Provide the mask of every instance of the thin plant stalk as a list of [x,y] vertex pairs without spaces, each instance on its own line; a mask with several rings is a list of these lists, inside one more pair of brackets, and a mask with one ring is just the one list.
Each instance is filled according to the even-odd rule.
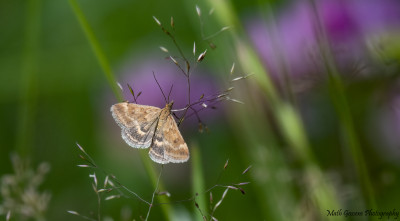
[[204,194],[200,194],[198,193],[203,193],[205,190],[204,174],[203,173],[201,160],[201,156],[199,148],[194,144],[192,144],[191,152],[192,156],[192,166],[191,164],[192,170],[192,188],[195,194],[196,194],[194,199],[198,206],[201,213],[200,215],[196,215],[196,220],[200,221],[204,221],[204,217],[203,219],[204,214],[207,214],[208,208],[206,201],[206,197]]
[[348,102],[344,86],[338,71],[336,67],[334,58],[330,49],[327,37],[324,30],[314,1],[310,0],[315,14],[318,31],[319,48],[323,61],[323,63],[329,78],[329,91],[338,115],[339,115],[339,119],[346,137],[348,147],[350,148],[350,152],[354,162],[361,188],[366,199],[367,206],[371,208],[377,208],[374,191],[373,190],[367,167],[356,131],[353,118],[351,112],[349,102]]
[[220,22],[222,26],[236,27],[231,29],[232,38],[236,53],[239,57],[239,61],[245,72],[254,73],[257,83],[269,103],[272,113],[275,117],[279,128],[290,147],[293,148],[304,166],[305,173],[305,177],[309,182],[314,184],[308,186],[310,194],[313,200],[315,205],[321,209],[330,208],[336,208],[340,205],[336,197],[335,190],[330,184],[326,182],[325,178],[317,163],[313,154],[310,148],[303,124],[298,114],[290,104],[280,99],[276,90],[267,72],[255,52],[250,45],[240,33],[243,33],[242,28],[232,6],[227,1],[217,0],[208,0],[209,4],[214,8]]
[[36,79],[37,72],[39,36],[40,34],[40,26],[41,8],[42,4],[41,0],[30,0],[26,2],[25,38],[23,52],[23,57],[22,71],[20,86],[21,89],[20,94],[20,101],[19,120],[17,130],[16,149],[20,156],[28,156],[32,151],[30,146],[33,142],[32,140],[34,133],[34,116],[36,112],[36,102],[38,91]]
[[[156,171],[153,165],[148,156],[148,153],[144,151],[140,151],[140,154],[142,162],[154,188],[156,188],[160,190],[165,190],[162,180],[157,179],[159,175]],[[160,205],[164,214],[165,218],[169,220],[173,220],[173,210],[171,205],[169,204],[170,202],[167,196],[159,196],[158,199]]]
[[[284,175],[289,176],[290,173],[288,164],[285,160],[284,154],[279,147],[276,138],[273,134],[272,130],[264,113],[260,113],[262,109],[257,102],[246,102],[247,107],[240,107],[237,111],[233,112],[233,118],[238,120],[231,121],[234,128],[241,128],[241,130],[236,130],[237,136],[243,136],[243,145],[249,148],[242,149],[244,156],[249,156],[253,165],[253,172],[250,174],[256,182],[252,183],[258,196],[258,202],[262,207],[263,215],[266,220],[295,220],[295,212],[288,212],[286,208],[296,208],[296,202],[293,182],[287,182],[287,180],[280,178]],[[256,110],[252,113],[256,118],[247,118],[248,108]],[[269,174],[267,179],[259,174]]]
[[[106,57],[86,18],[79,5],[76,0],[69,0],[70,5],[84,32],[100,65],[115,96],[119,101],[123,101],[122,93],[118,86],[112,70],[107,58]],[[147,154],[140,150],[141,159],[148,175],[154,188],[162,189],[163,187],[161,180],[157,186],[157,173],[149,158]],[[169,200],[165,197],[160,197],[159,199],[160,203],[165,205],[161,206],[161,207],[166,220],[171,220],[172,216],[172,207],[168,204]]]
[[163,168],[163,164],[161,167],[161,170],[159,174],[158,178],[156,182],[156,187],[153,192],[151,201],[149,207],[145,220],[146,221],[148,220],[150,213],[151,210],[154,204],[154,200],[155,196],[159,189],[159,184],[162,173]]
[[369,208],[377,208],[377,203],[376,205],[374,190],[373,190],[367,167],[356,131],[353,118],[351,113],[347,99],[343,86],[343,84],[339,76],[335,74],[330,76],[330,93],[334,103],[340,121],[347,140],[347,144],[350,149],[350,152],[353,159],[363,194],[366,198],[366,203]]
[[79,22],[81,27],[82,28],[97,59],[114,94],[119,101],[123,101],[123,97],[120,89],[118,86],[111,67],[106,56],[101,47],[95,35],[79,5],[76,0],[69,0],[69,2],[75,15]]

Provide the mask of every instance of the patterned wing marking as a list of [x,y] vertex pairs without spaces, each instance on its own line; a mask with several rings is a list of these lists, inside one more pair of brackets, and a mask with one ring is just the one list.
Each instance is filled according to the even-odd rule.
[[184,140],[178,128],[176,123],[171,115],[167,115],[164,119],[160,118],[159,124],[155,137],[154,135],[153,144],[150,148],[149,153],[150,158],[154,161],[161,164],[171,163],[181,163],[186,162],[189,158],[189,153],[187,145]]
[[111,111],[112,115],[117,123],[121,128],[121,134],[126,143],[132,147],[137,148],[147,148],[151,145],[154,134],[159,116],[160,116],[161,110],[160,108],[149,106],[144,105],[140,105],[132,103],[122,102],[124,103],[117,103],[111,107]]

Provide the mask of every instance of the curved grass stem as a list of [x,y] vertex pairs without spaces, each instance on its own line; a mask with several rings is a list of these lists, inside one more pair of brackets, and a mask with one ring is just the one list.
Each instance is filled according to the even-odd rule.
[[20,82],[20,102],[18,122],[17,133],[15,148],[21,156],[27,156],[33,152],[31,145],[34,135],[34,130],[38,91],[39,89],[37,85],[38,63],[39,49],[38,51],[41,26],[41,8],[43,4],[41,0],[30,0],[26,2],[25,36],[24,41],[21,75]]
[[310,0],[316,20],[317,30],[317,35],[319,43],[319,52],[322,58],[322,61],[329,78],[329,91],[341,123],[350,152],[354,162],[357,173],[359,183],[366,202],[367,206],[371,208],[377,208],[374,191],[373,190],[371,181],[360,144],[355,127],[350,107],[342,80],[341,79],[335,60],[332,53],[330,45],[323,26],[314,0]]
[[[85,16],[76,0],[69,0],[72,10],[77,18],[94,53],[101,67],[114,94],[118,101],[123,101],[122,93],[118,86],[116,81],[111,67],[102,49]],[[157,174],[154,167],[152,163],[146,154],[141,150],[141,158],[147,173],[152,183],[153,187],[161,189],[163,186],[161,181],[158,182]],[[168,204],[169,200],[163,196],[159,202],[165,204],[161,207],[166,220],[171,220],[172,214],[172,207]]]
[[85,16],[76,0],[69,0],[70,5],[75,15],[79,22],[81,27],[84,32],[87,39],[100,65],[115,96],[119,101],[123,101],[123,97],[120,89],[118,86],[111,67],[106,56],[101,47],[96,37]]
[[322,210],[328,208],[336,208],[340,205],[333,186],[328,183],[325,176],[316,161],[308,140],[303,123],[296,109],[289,103],[281,99],[277,91],[266,70],[254,50],[246,40],[243,29],[233,7],[229,3],[229,1],[215,0],[209,0],[208,2],[215,10],[221,25],[226,26],[233,27],[230,32],[239,61],[245,72],[254,73],[258,87],[260,88],[271,109],[273,115],[277,121],[278,127],[286,141],[298,156],[303,165],[304,171],[304,176],[308,182],[315,184],[307,187],[311,197],[316,207]]

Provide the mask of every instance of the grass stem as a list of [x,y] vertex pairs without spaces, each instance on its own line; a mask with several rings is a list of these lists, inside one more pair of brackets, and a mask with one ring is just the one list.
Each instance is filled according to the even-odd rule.
[[[79,22],[80,25],[84,32],[100,65],[115,96],[119,101],[123,101],[123,99],[121,91],[117,84],[113,72],[109,63],[98,41],[78,3],[76,0],[68,0],[74,13]],[[153,165],[148,156],[144,151],[140,151],[142,161],[154,188],[162,189],[163,187],[162,182],[157,183],[157,174]],[[170,220],[172,217],[172,208],[169,204],[165,204],[169,202],[168,198],[162,197],[160,198],[160,202],[166,205],[164,205],[161,207],[166,220]]]

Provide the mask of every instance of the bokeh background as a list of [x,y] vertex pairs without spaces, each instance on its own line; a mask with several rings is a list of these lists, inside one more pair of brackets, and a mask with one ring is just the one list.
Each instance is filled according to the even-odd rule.
[[[85,220],[82,216],[71,214],[66,211],[74,211],[98,221],[98,199],[92,187],[93,179],[89,175],[95,173],[101,187],[106,176],[98,169],[76,167],[86,163],[80,157],[79,143],[101,168],[117,177],[121,183],[150,203],[161,167],[146,159],[147,151],[132,149],[120,138],[120,131],[109,111],[111,105],[122,100],[133,100],[126,84],[132,85],[136,94],[142,91],[137,103],[163,107],[165,102],[152,76],[153,70],[165,92],[174,83],[171,99],[176,101],[176,108],[184,108],[187,91],[186,79],[167,56],[172,55],[182,62],[178,49],[151,17],[155,16],[174,35],[183,52],[192,65],[192,99],[234,87],[229,96],[243,103],[226,100],[218,104],[216,109],[199,112],[202,122],[208,126],[208,132],[200,133],[197,119],[192,117],[185,120],[180,128],[192,154],[188,163],[164,166],[161,175],[162,191],[168,191],[172,196],[155,196],[155,202],[170,202],[152,207],[149,220],[203,220],[193,198],[209,221],[213,216],[219,220],[342,220],[346,219],[363,220],[371,217],[327,216],[327,210],[374,211],[400,211],[400,96],[400,1],[383,0],[235,1],[218,0],[202,1],[134,1],[28,0],[28,1],[0,1],[0,83],[0,166],[1,184],[0,213],[3,218],[9,213],[10,220]],[[106,201],[105,197],[118,194],[116,190],[101,194],[100,220],[143,220],[147,214],[149,205],[131,195]],[[230,189],[216,210],[212,212],[227,186],[250,181],[242,187],[246,194],[237,189]],[[201,63],[196,62],[197,56],[207,48],[207,55]],[[230,80],[250,74],[248,78],[233,82]],[[174,17],[175,31],[170,25],[170,16]],[[159,50],[160,45],[167,48],[169,53]],[[196,56],[193,55],[193,42],[196,42]],[[251,168],[247,173],[241,174],[250,164]],[[116,82],[124,88],[122,94]],[[236,66],[231,74],[232,63]]]

